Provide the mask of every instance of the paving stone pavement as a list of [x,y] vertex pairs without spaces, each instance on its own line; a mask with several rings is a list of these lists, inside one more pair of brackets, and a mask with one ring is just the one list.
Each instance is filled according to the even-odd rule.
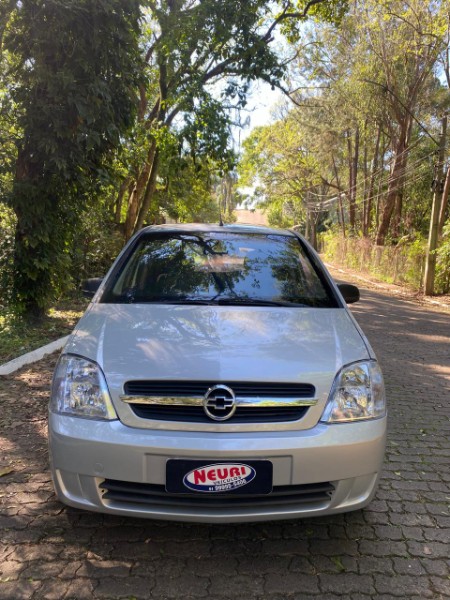
[[362,290],[362,301],[352,308],[383,363],[389,401],[389,438],[383,476],[375,499],[366,510],[331,517],[258,524],[208,526],[137,520],[88,513],[63,507],[54,497],[48,470],[46,439],[46,404],[55,355],[0,380],[0,473],[13,468],[12,473],[0,475],[0,599],[179,599],[233,600],[237,598],[282,600],[335,599],[364,600],[450,598],[450,315],[368,290]]

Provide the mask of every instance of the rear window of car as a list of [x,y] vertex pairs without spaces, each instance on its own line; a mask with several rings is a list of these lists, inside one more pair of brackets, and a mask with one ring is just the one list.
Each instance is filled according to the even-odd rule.
[[126,260],[116,272],[109,278],[101,302],[112,303],[236,304],[248,304],[326,307],[336,307],[338,304],[325,279],[311,262],[297,237],[277,234],[268,235],[224,232],[190,233],[171,232],[146,234],[139,239]]

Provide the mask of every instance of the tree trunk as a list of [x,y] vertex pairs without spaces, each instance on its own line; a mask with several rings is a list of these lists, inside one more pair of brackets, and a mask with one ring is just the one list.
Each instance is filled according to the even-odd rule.
[[157,178],[159,166],[159,152],[155,147],[155,151],[150,176],[147,184],[142,202],[136,222],[134,229],[134,233],[143,227],[145,219],[149,210],[154,193],[156,188]]
[[425,295],[433,295],[434,291],[436,264],[436,251],[439,239],[439,220],[442,201],[443,187],[443,173],[442,171],[444,162],[446,143],[446,138],[448,119],[446,113],[442,119],[442,126],[439,149],[438,160],[435,171],[435,181],[433,198],[428,243],[425,263],[424,286],[424,291]]
[[448,167],[446,173],[441,203],[439,218],[438,231],[439,238],[443,237],[442,236],[443,229],[446,219],[448,202],[449,198],[450,186],[450,167]]
[[401,234],[400,228],[402,219],[403,199],[403,189],[398,192],[395,203],[393,214],[392,229],[392,233],[393,239],[397,241]]
[[377,231],[378,231],[382,206],[381,196],[382,192],[381,191],[381,181],[378,182],[378,183],[376,199],[375,218],[375,227]]
[[32,161],[33,154],[29,147],[19,149],[14,178],[11,204],[17,219],[15,230],[13,264],[13,304],[29,321],[38,321],[43,318],[55,291],[55,286],[65,278],[66,274],[61,265],[68,239],[66,224],[70,217],[59,206],[59,196],[44,182],[39,181],[40,175],[40,165]]
[[353,196],[353,162],[352,157],[353,155],[352,140],[349,132],[347,135],[348,163],[348,191],[349,213],[349,219],[350,231],[354,231],[355,219],[355,210]]
[[[156,187],[156,181],[159,165],[159,159],[156,139],[152,138],[144,166],[138,178],[135,188],[130,196],[129,209],[125,227],[125,236],[127,240],[132,234],[141,229],[148,212],[153,194]],[[168,93],[168,87],[167,66],[163,55],[158,55],[159,77],[159,96],[147,121],[150,130],[152,127],[157,128],[162,125],[165,121],[166,112],[165,105]]]
[[349,167],[349,212],[350,228],[353,233],[356,227],[356,190],[357,174],[359,154],[359,129],[357,126],[355,133],[354,153],[352,149],[352,141],[350,135],[347,137],[349,157],[348,155]]
[[306,209],[305,228],[305,238],[310,242],[311,242],[310,233],[310,211],[308,206],[309,198],[309,194],[307,191],[306,205]]
[[409,138],[412,122],[410,117],[406,117],[402,124],[397,144],[395,150],[395,157],[388,183],[388,191],[384,208],[377,234],[376,241],[376,245],[384,245],[386,237],[388,233],[392,216],[398,197],[402,192],[404,184],[406,162],[408,154]]
[[129,197],[126,221],[125,222],[125,240],[128,240],[139,227],[136,226],[136,222],[141,209],[146,190],[153,167],[156,151],[156,141],[152,139],[150,147],[148,151],[145,163],[139,175],[135,185]]
[[317,242],[317,228],[318,222],[320,215],[319,213],[315,214],[313,213],[310,220],[311,230],[311,243],[314,249],[318,251]]
[[360,217],[361,227],[364,236],[364,227],[367,220],[367,204],[366,200],[368,196],[367,194],[368,184],[368,155],[367,132],[367,122],[366,120],[364,130],[364,146],[363,169],[363,190],[362,195],[363,199],[362,206],[362,211]]
[[[115,224],[119,225],[121,221],[121,212],[122,208],[123,200],[125,193],[130,186],[132,182],[131,177],[127,177],[122,183],[119,188],[116,199],[114,205],[115,205],[114,214],[114,220]],[[130,192],[131,194],[131,189]]]
[[366,202],[365,218],[363,225],[363,236],[368,238],[372,217],[373,197],[374,193],[375,177],[376,173],[378,169],[378,164],[379,152],[381,136],[381,125],[378,126],[377,136],[371,170],[370,179],[367,195]]
[[[346,236],[345,216],[344,214],[342,198],[342,194],[343,193],[339,192],[338,198],[340,218],[342,230],[343,237],[345,240]],[[332,157],[334,173],[335,173],[336,181],[339,190],[341,190],[340,178],[339,177],[334,155]]]

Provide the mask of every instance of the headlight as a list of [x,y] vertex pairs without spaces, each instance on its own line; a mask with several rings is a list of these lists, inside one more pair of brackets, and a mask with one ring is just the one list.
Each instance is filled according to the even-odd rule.
[[386,412],[385,394],[383,378],[379,364],[374,361],[362,361],[346,366],[338,373],[332,387],[329,399],[321,420],[330,423],[336,423],[370,419],[379,418],[385,416]]
[[91,361],[77,356],[63,355],[58,362],[53,381],[50,405],[50,410],[57,413],[90,418],[112,420],[118,418],[112,404],[104,376],[99,366]]

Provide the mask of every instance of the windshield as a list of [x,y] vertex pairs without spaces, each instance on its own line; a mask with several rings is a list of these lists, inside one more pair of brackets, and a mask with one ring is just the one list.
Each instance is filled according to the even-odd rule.
[[114,303],[234,304],[250,304],[292,306],[336,307],[337,303],[310,262],[297,238],[285,235],[246,234],[225,232],[184,233],[173,232],[169,233],[152,233],[142,236],[126,262],[107,284],[101,302]]

